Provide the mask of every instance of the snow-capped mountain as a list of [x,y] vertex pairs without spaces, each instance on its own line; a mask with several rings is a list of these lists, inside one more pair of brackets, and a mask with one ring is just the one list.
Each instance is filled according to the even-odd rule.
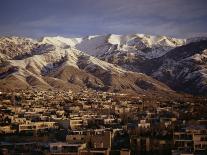
[[99,36],[89,37],[85,39],[83,39],[80,43],[76,45],[76,48],[80,50],[85,51],[90,54],[98,57],[106,59],[106,58],[114,56],[117,57],[122,54],[127,53],[129,55],[139,55],[149,59],[159,57],[163,55],[168,51],[173,48],[185,44],[185,40],[166,37],[167,36],[153,36],[140,34],[128,35],[119,35],[109,34],[111,35]]
[[184,45],[186,43],[186,39],[179,39],[163,36],[153,36],[141,34],[125,35],[120,35],[111,34],[107,35],[103,35],[89,36],[81,38],[75,38],[53,37],[45,37],[41,39],[42,42],[56,45],[62,47],[68,46],[73,47],[81,51],[83,51],[93,56],[100,58],[106,59],[113,56],[117,57],[121,54],[124,53],[128,53],[129,55],[133,55],[137,54],[145,58],[149,58],[150,59],[159,57],[163,55],[168,51],[178,46]]
[[89,36],[81,38],[75,38],[53,37],[45,37],[40,40],[44,43],[52,44],[62,48],[70,46],[100,59],[120,66],[126,69],[134,71],[140,71],[139,67],[135,67],[138,62],[146,61],[144,60],[149,59],[157,58],[162,56],[172,49],[179,46],[186,44],[187,39],[180,39],[163,36],[153,36],[141,34],[123,35],[107,34],[109,35],[101,35]]
[[[4,48],[14,50],[18,49],[18,54],[11,54],[11,51],[1,53],[8,59],[3,59],[0,68],[0,83],[1,89],[15,89],[38,88],[47,88],[67,89],[78,90],[87,88],[90,89],[105,91],[142,93],[155,92],[173,92],[170,88],[158,81],[142,73],[139,73],[128,71],[120,67],[101,60],[69,46],[64,43],[44,38],[40,41],[30,40],[31,42],[28,48],[20,46],[24,43],[11,42],[4,43],[5,46],[0,50],[4,50]],[[27,41],[24,38],[9,38],[12,40],[18,40]],[[68,39],[63,41],[74,42],[79,40],[72,40]],[[26,48],[28,51],[21,51]]]
[[80,38],[50,37],[46,37],[36,40],[28,38],[16,37],[0,37],[0,82],[1,88],[53,88],[78,90],[88,88],[96,90],[111,91],[120,92],[124,91],[129,92],[140,92],[144,93],[151,92],[173,92],[166,84],[176,91],[181,91],[193,93],[187,85],[190,81],[194,83],[193,89],[200,94],[205,94],[206,88],[207,73],[206,68],[206,51],[207,47],[206,38],[179,39],[163,36],[153,36],[141,34],[125,35],[118,35],[111,34],[107,35],[103,35],[89,36]]

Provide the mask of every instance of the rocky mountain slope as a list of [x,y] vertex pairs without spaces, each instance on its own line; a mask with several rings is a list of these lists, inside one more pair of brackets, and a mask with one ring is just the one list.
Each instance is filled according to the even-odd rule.
[[187,45],[180,47],[174,49],[170,51],[165,55],[150,62],[152,67],[155,61],[156,62],[156,66],[155,64],[152,71],[150,74],[155,78],[165,83],[175,90],[179,91],[183,91],[188,93],[197,94],[207,95],[207,40],[203,40],[205,41],[199,41],[187,44]]
[[[0,83],[1,89],[19,89],[36,88],[51,89],[55,88],[60,89],[70,89],[74,90],[89,89],[105,91],[119,92],[142,93],[157,92],[164,93],[168,92],[173,93],[171,89],[164,84],[142,73],[128,71],[120,67],[101,60],[71,47],[62,43],[60,44],[49,42],[45,38],[40,41],[31,40],[29,44],[30,46],[25,50],[26,46],[20,46],[15,40],[18,38],[10,38],[10,42],[4,43],[7,52],[1,52],[1,56],[2,60],[0,68]],[[25,41],[23,37],[18,39]],[[18,49],[18,54],[14,52]],[[5,51],[3,47],[1,47],[3,51]]]
[[86,36],[88,37],[80,38],[74,38],[52,37],[46,37],[42,38],[43,43],[55,44],[61,47],[68,46],[75,48],[81,51],[83,51],[91,55],[106,61],[117,62],[122,61],[125,59],[134,59],[139,56],[140,58],[145,59],[150,59],[159,57],[163,55],[173,48],[186,44],[187,40],[185,39],[179,39],[163,36],[153,36],[141,34],[126,35],[122,35],[108,34],[108,35]]
[[105,91],[139,93],[173,93],[172,89],[175,91],[180,91],[189,93],[206,94],[207,86],[206,82],[207,78],[206,73],[207,73],[206,54],[207,45],[206,38],[179,39],[163,36],[153,36],[140,34],[126,35],[115,35],[111,34],[99,36],[89,36],[81,38],[45,37],[38,40],[28,38],[14,37],[0,37],[0,85],[2,89],[21,88],[47,88],[70,89],[77,90],[89,88],[89,89]]

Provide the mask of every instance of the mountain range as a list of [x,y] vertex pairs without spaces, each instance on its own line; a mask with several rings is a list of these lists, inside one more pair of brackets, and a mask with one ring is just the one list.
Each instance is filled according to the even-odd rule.
[[187,93],[197,95],[207,95],[207,38],[203,37],[187,39],[180,39],[164,36],[154,36],[141,34],[123,35],[107,34],[109,35],[103,35],[89,36],[80,38],[52,37],[44,37],[40,39],[34,39],[22,37],[0,37],[0,86],[2,90],[21,89],[60,89],[78,91],[84,89],[115,92],[149,94],[166,94]]

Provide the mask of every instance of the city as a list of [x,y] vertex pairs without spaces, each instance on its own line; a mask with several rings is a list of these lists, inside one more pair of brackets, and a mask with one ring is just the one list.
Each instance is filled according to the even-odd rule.
[[77,94],[70,91],[61,91],[55,90],[51,91],[39,90],[23,90],[16,92],[0,92],[0,113],[1,117],[0,134],[0,147],[3,154],[45,154],[83,155],[115,155],[158,154],[162,155],[169,154],[176,155],[180,153],[197,154],[202,155],[206,154],[207,144],[207,110],[205,98],[189,98],[183,101],[175,101],[171,100],[161,101],[157,100],[156,102],[148,100],[142,95],[138,95],[134,96],[125,94],[104,92],[98,92],[90,90],[83,90]]
[[0,0],[0,155],[207,155],[207,6],[207,0]]

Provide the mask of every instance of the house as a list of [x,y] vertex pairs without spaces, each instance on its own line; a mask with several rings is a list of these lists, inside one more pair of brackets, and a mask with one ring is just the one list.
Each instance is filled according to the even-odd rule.
[[63,142],[59,142],[55,143],[49,143],[49,145],[50,155],[58,155],[62,154],[67,155],[79,155],[80,150],[84,149],[86,148],[86,144],[71,144]]
[[83,119],[80,117],[74,117],[70,119],[69,122],[70,127],[72,130],[81,128],[83,125]]
[[26,131],[33,131],[42,130],[49,129],[53,129],[57,128],[57,123],[55,122],[31,122],[27,124],[19,124],[18,130],[19,132]]
[[194,125],[194,126],[187,127],[184,131],[176,132],[174,132],[173,137],[174,144],[175,150],[174,152],[178,151],[188,153],[193,153],[200,152],[204,153],[207,149],[207,130],[205,126]]
[[66,136],[66,142],[71,143],[88,143],[89,140],[87,138],[87,133],[83,131],[74,131],[70,133],[68,133],[70,134]]
[[93,148],[111,148],[111,142],[112,136],[111,131],[107,131],[95,130],[95,134],[91,135],[91,137],[90,141],[92,145]]

